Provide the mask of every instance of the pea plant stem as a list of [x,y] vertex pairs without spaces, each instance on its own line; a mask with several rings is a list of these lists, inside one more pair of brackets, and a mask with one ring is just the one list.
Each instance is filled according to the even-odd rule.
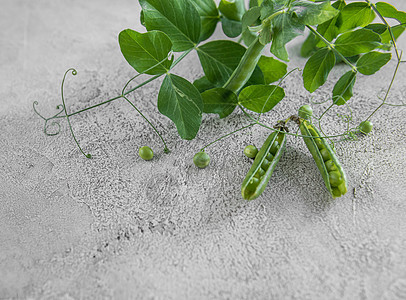
[[337,50],[336,49],[334,45],[326,39],[325,39],[323,35],[322,35],[316,30],[310,26],[308,25],[305,26],[314,34],[319,38],[332,50],[349,66],[352,68],[353,72],[357,72],[357,69],[355,65],[348,61],[348,59]]
[[386,101],[389,95],[389,93],[394,83],[399,67],[401,63],[402,54],[401,52],[395,68],[393,75],[388,88],[385,94],[385,96],[382,102],[368,117],[365,121],[368,121],[382,106],[386,104]]
[[200,151],[205,151],[203,150],[215,143],[221,140],[238,132],[253,126],[257,124],[256,121],[255,123],[251,123],[245,126],[231,132],[218,138],[212,142],[204,146]]
[[[160,74],[152,77],[148,79],[120,95],[104,101],[102,102],[75,112],[68,114],[67,117],[70,117],[92,109],[109,103],[121,98],[129,94],[142,87],[164,75],[165,74]],[[172,69],[193,50],[193,48],[184,52],[175,60],[170,69]],[[67,116],[57,116],[54,118],[64,118]]]
[[365,0],[370,6],[378,16],[381,20],[386,26],[391,38],[395,51],[396,55],[398,60],[401,60],[401,56],[397,48],[396,41],[396,40],[393,34],[391,27],[386,20],[378,10],[376,7],[376,5],[369,0]]
[[124,95],[120,96],[125,99],[139,114],[143,117],[145,121],[147,121],[149,125],[150,125],[160,138],[162,141],[164,145],[164,152],[170,151],[169,150],[165,141],[161,135],[156,128],[149,120],[128,98]]

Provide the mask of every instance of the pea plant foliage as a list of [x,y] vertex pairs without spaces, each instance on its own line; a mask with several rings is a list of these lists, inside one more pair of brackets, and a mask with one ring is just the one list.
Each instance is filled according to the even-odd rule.
[[[335,137],[356,138],[360,131],[360,126],[351,127],[352,117],[351,100],[358,76],[372,76],[394,58],[397,62],[392,78],[388,78],[388,87],[378,106],[362,124],[372,126],[370,119],[384,105],[401,106],[386,101],[402,59],[402,52],[397,48],[396,41],[406,28],[406,13],[385,2],[359,1],[347,3],[343,0],[329,1],[305,0],[250,0],[249,4],[243,0],[221,0],[218,4],[213,0],[138,0],[141,7],[140,20],[145,29],[142,33],[128,28],[118,34],[119,47],[125,59],[134,69],[136,73],[124,86],[121,93],[113,98],[75,112],[68,113],[64,97],[64,83],[68,74],[76,75],[77,71],[71,67],[64,75],[61,88],[62,100],[55,115],[47,118],[40,115],[37,109],[38,102],[34,102],[34,111],[45,121],[44,132],[48,135],[57,135],[60,129],[59,120],[66,119],[74,140],[85,157],[92,158],[83,151],[72,129],[71,118],[75,115],[122,98],[131,104],[160,137],[165,152],[169,152],[165,139],[130,99],[126,96],[157,78],[163,77],[158,95],[157,106],[160,113],[170,119],[175,125],[180,138],[190,140],[195,138],[201,126],[203,113],[215,114],[224,119],[239,108],[250,123],[228,133],[202,148],[201,153],[207,147],[222,139],[251,126],[258,125],[270,130],[307,138],[312,136],[289,133],[285,124],[291,119],[300,125],[300,117],[289,118],[277,126],[272,127],[260,121],[261,115],[271,111],[280,101],[298,101],[294,99],[285,99],[285,92],[280,83],[292,72],[301,72],[305,89],[312,94],[325,84],[332,69],[338,64],[345,64],[347,69],[335,83],[328,100],[331,104],[319,118],[313,116],[305,122],[318,121],[334,106],[342,106],[350,112],[346,118],[347,130],[340,135],[322,137],[329,140]],[[172,69],[192,51],[196,50],[204,75],[193,82],[173,73]],[[304,34],[308,34],[301,47],[301,55],[308,60],[301,69],[289,69],[289,54],[285,44]],[[219,25],[225,37],[220,40],[209,40]],[[131,83],[142,74],[150,76],[147,80],[132,88]]]

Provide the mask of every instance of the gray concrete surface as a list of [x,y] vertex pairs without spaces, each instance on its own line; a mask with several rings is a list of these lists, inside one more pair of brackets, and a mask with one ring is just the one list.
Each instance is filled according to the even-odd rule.
[[[159,81],[148,85],[131,96],[165,136],[172,151],[171,155],[164,155],[159,140],[134,110],[126,103],[118,101],[72,118],[73,127],[84,149],[94,155],[94,160],[86,160],[75,146],[65,122],[61,123],[61,134],[52,138],[42,133],[43,121],[32,112],[32,101],[39,101],[38,109],[47,116],[55,113],[55,106],[60,103],[59,90],[63,72],[70,67],[78,68],[78,75],[67,79],[66,92],[68,111],[74,111],[117,95],[124,84],[134,73],[121,56],[116,35],[124,28],[140,29],[138,1],[100,1],[1,0],[0,23],[0,299],[392,299],[406,299],[406,186],[405,107],[384,107],[374,118],[374,133],[357,141],[338,142],[335,147],[349,178],[349,193],[340,199],[332,200],[324,188],[316,167],[301,140],[290,138],[286,152],[262,197],[248,203],[240,198],[240,184],[251,163],[241,152],[249,142],[260,146],[268,132],[258,127],[238,134],[208,149],[213,161],[206,170],[197,170],[191,163],[194,153],[206,143],[246,122],[239,112],[222,121],[213,115],[205,116],[199,136],[193,141],[180,141],[171,122],[157,113],[156,100]],[[395,62],[393,61],[375,76],[358,78],[352,105],[355,125],[380,104],[377,97],[388,84]],[[295,112],[299,106],[309,102],[312,96],[303,89],[299,71],[295,72],[284,82],[288,98],[263,120],[270,124]],[[193,53],[174,71],[192,80],[200,76],[202,72]],[[402,67],[389,100],[395,103],[406,102],[406,68]],[[328,115],[323,124],[327,133],[341,132],[345,127],[335,113],[347,113],[340,109]],[[157,152],[152,162],[141,161],[136,154],[141,145],[149,145]],[[297,43],[288,48],[292,57],[291,67],[303,66],[304,60],[298,56]],[[326,100],[333,86],[332,81],[313,95],[315,101]],[[406,1],[390,1],[406,11]],[[337,80],[343,69],[337,69],[329,78]],[[328,105],[315,105],[316,114],[320,114]],[[405,36],[399,46],[406,48]]]

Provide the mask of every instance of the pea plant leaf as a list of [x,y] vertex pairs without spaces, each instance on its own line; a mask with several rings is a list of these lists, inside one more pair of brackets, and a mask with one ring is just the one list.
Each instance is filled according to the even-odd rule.
[[406,13],[402,11],[398,11],[396,8],[389,4],[384,2],[377,2],[375,6],[381,15],[386,18],[391,18],[395,19],[399,22],[402,23],[406,23]]
[[202,93],[203,105],[203,112],[208,113],[216,113],[222,118],[226,117],[231,114],[234,110],[238,103],[238,99],[236,94],[231,91],[227,89],[221,88],[215,88],[213,89],[209,89]]
[[263,20],[275,13],[275,12],[280,10],[284,8],[286,0],[263,0],[260,6],[261,8],[261,20]]
[[370,30],[371,30],[376,33],[380,35],[384,33],[387,29],[387,26],[385,24],[379,23],[372,23],[368,25],[363,28]]
[[219,7],[219,9],[223,17],[228,19],[231,20],[237,21],[241,21],[242,17],[245,12],[245,7],[244,0],[220,0]]
[[347,71],[344,75],[343,74],[333,88],[333,103],[337,105],[344,105],[353,95],[353,88],[355,83],[356,77],[356,72],[351,71]]
[[[317,45],[320,40],[317,36],[310,32],[306,39],[303,43],[301,47],[300,54],[303,57],[308,57],[315,53],[318,49],[316,45]],[[323,45],[321,47],[325,46],[324,42]]]
[[[380,35],[382,43],[382,44],[386,44],[390,46],[385,47],[381,47],[390,51],[392,39],[388,28],[387,30]],[[396,41],[401,34],[405,31],[406,27],[406,23],[404,24],[392,26],[391,29],[392,33],[395,40]]]
[[[317,26],[317,31],[326,39],[331,42],[334,38],[336,38],[339,33],[339,27],[341,26],[342,22],[341,11],[345,6],[346,5],[344,1],[336,1],[332,6],[338,10],[340,10],[339,11],[335,17]],[[322,40],[318,39],[317,38],[317,42],[316,47],[320,48],[325,46],[325,44]]]
[[300,22],[305,25],[317,25],[327,21],[335,17],[339,12],[339,11],[330,5],[329,1],[316,3],[302,0],[294,1],[291,9],[296,13],[298,17]]
[[221,20],[222,28],[225,35],[232,38],[239,36],[242,32],[242,25],[241,21],[239,21],[228,19],[223,17]]
[[148,31],[155,30],[160,30],[166,33],[173,43],[173,50],[177,52],[187,50],[192,48],[199,42],[201,31],[201,25],[199,13],[191,1],[185,0],[168,1],[166,0],[139,0],[143,12],[145,24]]
[[202,76],[201,78],[197,79],[193,82],[193,85],[197,88],[200,93],[203,93],[204,91],[218,87],[222,87],[218,84],[212,83],[212,82],[208,80],[206,76]]
[[385,65],[389,62],[391,58],[391,54],[389,53],[383,53],[375,51],[373,51],[364,55],[357,61],[357,65],[356,65],[359,72],[365,75],[371,75],[377,72],[378,71]]
[[380,46],[381,44],[381,40],[380,35],[370,30],[362,28],[357,30],[344,33],[339,36],[336,40],[334,44],[336,49],[342,54],[347,57],[348,57],[368,52]]
[[249,46],[255,39],[256,38],[256,34],[250,30],[250,27],[260,25],[260,20],[259,20],[261,12],[261,11],[260,7],[255,6],[247,11],[243,16],[242,19],[242,37],[245,44],[245,45]]
[[166,116],[174,122],[181,138],[189,140],[193,139],[196,135],[200,126],[202,117],[203,103],[200,93],[195,86],[185,79],[179,76],[172,74],[167,74],[162,83],[158,96],[158,108],[159,112]]
[[245,88],[240,92],[238,101],[241,105],[250,110],[259,113],[264,113],[269,111],[275,107],[285,96],[285,92],[281,87],[273,85],[252,85]]
[[259,59],[258,65],[262,72],[264,76],[265,82],[267,84],[269,84],[278,80],[284,76],[287,72],[287,65],[284,63],[278,60],[271,57],[265,56],[261,56],[260,61]]
[[322,48],[310,57],[305,66],[303,72],[304,87],[311,93],[318,89],[318,88],[324,84],[327,79],[329,73],[334,66],[336,61],[335,56],[333,51],[327,48]]
[[152,31],[145,33],[139,33],[131,29],[127,29],[120,32],[119,37],[119,44],[124,57],[127,61],[137,72],[141,73],[163,61],[162,63],[145,73],[151,75],[163,74],[168,71],[172,63],[173,59],[169,60],[165,60],[172,47],[172,43],[169,38],[165,33],[158,31]]
[[[217,84],[224,84],[229,78],[238,65],[246,50],[246,48],[240,44],[232,41],[222,40],[218,40],[209,42],[197,48],[197,52],[204,72],[208,80]],[[257,67],[254,71],[248,83],[264,83],[263,75],[260,69]]]
[[285,45],[294,38],[298,36],[303,34],[304,26],[293,13],[284,13],[277,16],[273,19],[273,34],[271,47],[271,51],[274,55],[280,59],[285,61],[289,61],[288,54]]
[[364,2],[354,2],[347,5],[343,8],[341,12],[342,21],[339,32],[342,33],[357,27],[363,27],[371,23],[375,18],[375,13],[368,3]]
[[214,1],[212,0],[195,0],[191,2],[197,10],[200,16],[201,24],[201,28],[200,41],[208,39],[214,32],[216,28],[217,24],[220,19],[219,12]]

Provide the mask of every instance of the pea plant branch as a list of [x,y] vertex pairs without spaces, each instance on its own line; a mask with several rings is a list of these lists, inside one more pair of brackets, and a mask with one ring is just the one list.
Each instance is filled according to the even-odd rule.
[[[337,138],[356,139],[359,132],[367,133],[372,130],[371,118],[385,105],[398,107],[406,104],[386,103],[402,61],[402,52],[398,49],[396,41],[406,28],[406,13],[385,2],[373,3],[369,0],[347,3],[343,0],[320,1],[308,0],[250,0],[247,8],[245,0],[220,0],[218,5],[212,0],[138,0],[141,7],[140,21],[147,31],[143,33],[130,29],[122,30],[118,36],[118,42],[124,58],[137,73],[124,86],[120,95],[80,110],[68,113],[62,87],[68,73],[77,74],[76,70],[72,68],[65,72],[61,87],[62,103],[57,106],[57,113],[47,118],[39,114],[37,100],[33,104],[33,109],[45,122],[44,133],[51,136],[61,131],[60,119],[66,119],[74,141],[83,155],[88,158],[93,157],[83,151],[73,131],[70,118],[121,98],[129,103],[151,127],[161,139],[165,153],[169,153],[168,145],[155,126],[127,95],[163,76],[158,96],[157,106],[160,113],[170,119],[175,125],[180,138],[190,140],[195,138],[202,124],[202,114],[216,114],[221,118],[226,118],[238,108],[250,123],[227,133],[202,147],[194,161],[198,167],[206,167],[210,159],[204,151],[221,140],[257,124],[271,131],[273,135],[267,144],[270,148],[280,142],[285,145],[285,136],[290,135],[304,138],[321,172],[331,172],[323,175],[328,190],[334,198],[345,194],[347,184],[336,155],[329,154],[335,168],[327,170],[315,148],[331,150],[324,140]],[[286,48],[287,43],[304,34],[310,32],[301,47],[301,55],[308,58],[301,72],[305,89],[311,94],[324,86],[331,71],[337,64],[344,64],[349,70],[342,74],[335,84],[330,97],[322,103],[332,101],[319,117],[313,116],[307,106],[307,114],[290,117],[274,126],[270,126],[260,121],[261,116],[277,108],[280,101],[287,101],[281,82],[297,69],[288,71],[289,54]],[[350,107],[357,76],[372,76],[392,60],[392,51],[394,51],[397,62],[393,75],[380,105],[363,121],[357,126],[351,126],[356,111]],[[192,51],[196,51],[204,75],[192,82],[172,72],[173,68],[181,62]],[[347,130],[343,133],[326,136],[320,122],[333,107],[342,108],[350,113],[340,115],[340,120],[347,123]],[[244,185],[245,198],[252,198],[252,192],[256,197],[263,186],[257,191],[254,182],[260,181],[263,171],[270,176],[274,167],[263,170],[256,165],[256,170]],[[219,22],[226,39],[207,41],[213,34]],[[287,126],[288,120],[293,120],[300,127],[300,133],[290,133]],[[130,84],[142,74],[151,77],[131,89]],[[152,150],[143,148],[141,157],[151,159]],[[318,130],[314,125],[311,120],[318,121]],[[391,19],[397,25],[390,25],[387,19]],[[331,175],[334,186],[326,178]],[[319,137],[323,143],[315,142]],[[273,155],[268,148],[267,155]],[[175,61],[175,53],[180,53]]]

